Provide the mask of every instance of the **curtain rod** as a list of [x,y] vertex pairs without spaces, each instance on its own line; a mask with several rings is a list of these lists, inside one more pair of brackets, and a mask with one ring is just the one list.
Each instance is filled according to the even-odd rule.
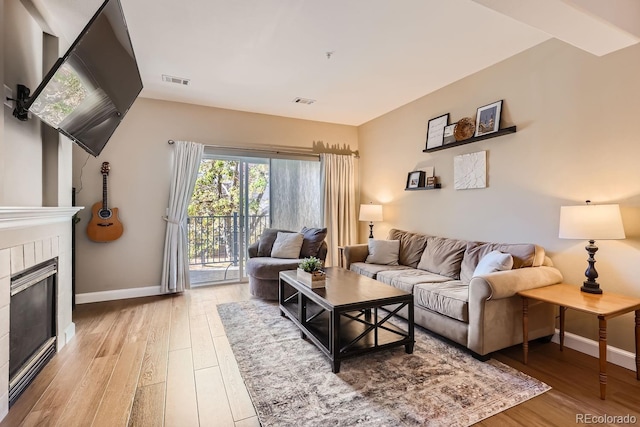
[[[253,151],[257,152],[277,154],[295,155],[315,157],[319,158],[321,154],[317,153],[289,150],[265,149],[246,147],[220,146],[221,145],[209,145],[205,144],[205,147],[209,147],[213,148],[229,150]],[[353,151],[349,151],[349,154],[353,155],[355,158],[359,158],[358,153]],[[175,141],[169,138],[168,143],[169,145],[173,145]]]

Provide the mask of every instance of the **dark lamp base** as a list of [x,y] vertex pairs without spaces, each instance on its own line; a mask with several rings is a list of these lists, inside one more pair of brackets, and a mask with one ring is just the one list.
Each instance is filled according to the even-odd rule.
[[581,291],[586,293],[597,294],[602,294],[603,292],[598,283],[590,283],[586,281],[584,283],[583,281],[583,286],[581,287]]
[[599,284],[596,280],[598,278],[598,274],[595,268],[595,254],[598,250],[594,240],[589,240],[589,244],[585,248],[589,255],[588,260],[588,267],[585,274],[587,280],[583,282],[583,286],[581,287],[581,291],[586,293],[597,294],[601,294],[604,292],[600,289]]

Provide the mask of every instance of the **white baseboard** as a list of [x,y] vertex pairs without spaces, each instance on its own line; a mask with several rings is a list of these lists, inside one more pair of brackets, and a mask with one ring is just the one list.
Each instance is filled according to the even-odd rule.
[[[574,334],[565,332],[564,345],[568,348],[584,353],[597,358],[599,357],[599,342]],[[614,364],[625,368],[634,371],[636,370],[635,359],[635,354],[631,352],[607,345],[607,361]],[[552,341],[559,344],[559,331],[557,328]]]
[[89,293],[76,294],[76,304],[83,304],[115,300],[152,296],[160,295],[162,294],[160,286],[151,286],[149,287],[133,288],[108,291],[93,292]]

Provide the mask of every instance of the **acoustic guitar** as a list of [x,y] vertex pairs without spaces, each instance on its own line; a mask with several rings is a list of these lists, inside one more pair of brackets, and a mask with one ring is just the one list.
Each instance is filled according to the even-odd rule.
[[95,242],[109,242],[119,239],[123,233],[123,226],[118,217],[118,208],[109,208],[107,194],[107,178],[109,173],[110,167],[108,162],[102,162],[101,172],[103,176],[103,201],[95,203],[92,207],[92,215],[86,231],[89,239]]

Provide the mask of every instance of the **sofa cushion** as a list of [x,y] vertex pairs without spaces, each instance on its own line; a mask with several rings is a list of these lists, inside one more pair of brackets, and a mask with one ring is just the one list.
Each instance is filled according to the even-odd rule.
[[302,227],[301,233],[304,237],[304,239],[300,253],[300,258],[311,257],[317,257],[320,248],[327,235],[327,228],[312,228]]
[[544,259],[544,249],[534,244],[523,244],[479,243],[469,243],[465,251],[461,267],[460,279],[466,283],[470,282],[476,267],[482,258],[491,251],[495,250],[512,255],[513,259],[513,269],[536,266],[540,266]]
[[289,270],[294,270],[297,268],[300,261],[299,259],[288,259],[265,257],[258,257],[247,260],[246,267],[247,276],[248,275],[257,279],[270,280],[277,280],[279,277],[279,272]]
[[419,262],[423,252],[427,244],[427,235],[412,233],[396,229],[391,229],[388,236],[389,240],[400,240],[399,259],[399,264],[409,266],[413,268],[416,268]]
[[299,259],[303,241],[303,235],[300,233],[292,233],[278,232],[277,237],[272,247],[271,256],[274,258]]
[[427,240],[427,245],[423,253],[417,268],[455,279],[460,279],[460,269],[466,247],[468,242],[454,239],[431,236]]
[[394,266],[388,265],[370,264],[362,262],[359,262],[350,264],[350,270],[367,277],[371,278],[376,279],[377,274],[382,271],[397,270],[405,270],[410,269],[410,267],[397,265]]
[[473,277],[488,274],[499,271],[511,270],[513,266],[513,259],[512,255],[494,250],[484,256],[479,262],[473,274]]
[[398,265],[398,258],[400,241],[396,240],[381,240],[369,239],[368,244],[368,251],[369,253],[365,261],[366,263],[388,265]]
[[428,282],[443,282],[450,281],[450,278],[432,273],[427,271],[415,269],[409,269],[405,270],[394,270],[380,271],[377,275],[376,279],[381,282],[405,291],[413,293],[413,287],[417,284]]
[[432,311],[463,322],[468,323],[469,319],[468,310],[468,285],[458,280],[440,283],[429,283],[419,284],[414,287],[414,304],[421,306]]
[[270,257],[273,245],[277,237],[278,232],[289,232],[285,230],[274,229],[270,228],[266,228],[262,233],[259,240],[258,247],[258,257]]

